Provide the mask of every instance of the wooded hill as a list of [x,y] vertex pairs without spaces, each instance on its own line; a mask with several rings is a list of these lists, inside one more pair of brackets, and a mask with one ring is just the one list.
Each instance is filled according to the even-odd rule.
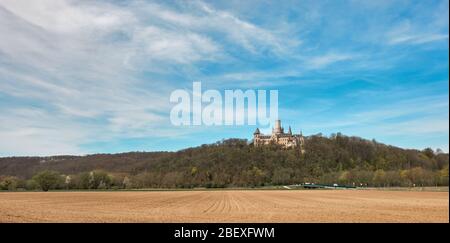
[[[410,186],[414,184],[421,185],[448,185],[448,175],[449,157],[448,153],[436,152],[430,149],[421,151],[385,145],[372,140],[345,136],[338,133],[326,138],[320,134],[307,137],[305,143],[305,153],[301,154],[298,149],[284,149],[275,145],[255,147],[246,140],[238,139],[223,140],[214,144],[204,145],[175,152],[134,152],[115,154],[96,154],[84,156],[18,157],[10,157],[0,158],[0,178],[14,178],[24,183],[37,173],[46,170],[56,171],[66,178],[70,175],[70,180],[65,180],[66,185],[60,185],[59,187],[94,189],[101,185],[106,188],[205,187],[254,186],[269,185],[294,184],[307,182],[348,184],[370,186]],[[89,184],[95,171],[104,173],[108,177],[95,185]],[[87,182],[81,182],[82,178],[86,178]]]

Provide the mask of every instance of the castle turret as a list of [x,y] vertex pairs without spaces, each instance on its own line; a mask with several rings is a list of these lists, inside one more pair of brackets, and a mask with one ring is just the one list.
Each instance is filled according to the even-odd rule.
[[275,123],[275,127],[273,129],[273,133],[275,134],[279,134],[283,133],[283,130],[281,126],[281,122],[280,120],[276,120]]
[[260,132],[259,128],[256,128],[256,132],[255,130],[254,135],[259,135],[260,133]]

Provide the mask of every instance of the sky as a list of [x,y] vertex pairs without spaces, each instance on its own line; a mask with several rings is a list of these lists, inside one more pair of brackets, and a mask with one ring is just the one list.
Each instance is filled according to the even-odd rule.
[[[341,133],[351,136],[357,136],[404,148],[449,150],[449,1],[339,0],[327,1],[247,1],[235,0],[213,1],[138,1],[0,0],[0,156],[8,156],[113,153],[131,151],[172,151],[231,138],[251,138],[256,126],[173,126],[169,114],[174,105],[169,99],[171,92],[177,89],[192,90],[193,81],[201,81],[203,89],[279,90],[279,116],[284,126],[291,126],[294,133],[302,131],[304,135]],[[260,127],[263,132],[270,132],[270,126]]]

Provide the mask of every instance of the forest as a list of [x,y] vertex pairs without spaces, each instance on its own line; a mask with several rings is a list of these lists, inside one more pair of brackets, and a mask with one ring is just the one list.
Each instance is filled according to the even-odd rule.
[[230,139],[174,152],[134,152],[115,154],[97,154],[82,156],[16,157],[0,157],[0,190],[17,190],[88,189],[130,189],[153,188],[194,188],[253,187],[312,183],[348,185],[362,187],[425,186],[448,186],[449,174],[449,154],[438,149],[435,151],[429,148],[422,150],[404,149],[357,137],[350,137],[339,133],[326,136],[319,134],[306,137],[303,155],[299,149],[284,149],[275,144],[255,148],[251,142],[244,139]]

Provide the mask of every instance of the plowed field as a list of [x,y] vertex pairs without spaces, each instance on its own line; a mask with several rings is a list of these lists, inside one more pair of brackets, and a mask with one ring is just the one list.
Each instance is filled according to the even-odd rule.
[[136,192],[0,192],[0,222],[449,222],[449,192],[380,191],[348,190],[279,190],[226,190],[222,191],[158,191]]

